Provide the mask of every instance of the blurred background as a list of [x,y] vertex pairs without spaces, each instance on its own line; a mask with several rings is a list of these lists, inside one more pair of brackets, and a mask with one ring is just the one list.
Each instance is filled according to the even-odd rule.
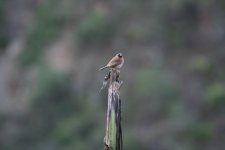
[[121,78],[124,82],[121,92],[122,106],[122,119],[125,150],[225,150],[225,144],[225,25],[225,1],[203,0],[174,0],[168,1],[148,0],[24,0],[0,0],[0,150],[98,150],[103,148],[103,138],[105,134],[107,103],[107,88],[98,94],[103,79],[107,71],[98,72],[98,69],[106,64],[112,56],[121,51],[125,58],[125,63],[121,73]]

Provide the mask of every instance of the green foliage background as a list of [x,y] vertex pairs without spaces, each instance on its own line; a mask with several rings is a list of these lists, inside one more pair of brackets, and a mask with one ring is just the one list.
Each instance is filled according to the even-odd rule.
[[135,150],[222,150],[225,146],[224,124],[225,120],[225,68],[225,43],[225,3],[221,1],[201,0],[160,1],[156,0],[115,0],[111,1],[53,0],[26,0],[19,2],[11,0],[7,1],[1,0],[0,5],[0,131],[0,150],[93,150],[103,149],[103,140],[105,133],[105,129],[107,102],[107,89],[98,94],[105,72],[97,72],[98,68],[102,67],[115,53],[122,52],[125,58],[125,63],[120,76],[125,83],[121,89],[124,149]]

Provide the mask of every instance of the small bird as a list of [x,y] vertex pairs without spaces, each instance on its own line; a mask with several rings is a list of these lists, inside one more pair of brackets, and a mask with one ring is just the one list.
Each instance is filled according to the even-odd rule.
[[102,70],[106,68],[115,68],[119,69],[123,66],[124,62],[124,57],[123,59],[122,53],[119,53],[117,54],[109,61],[107,65],[99,69],[100,70]]

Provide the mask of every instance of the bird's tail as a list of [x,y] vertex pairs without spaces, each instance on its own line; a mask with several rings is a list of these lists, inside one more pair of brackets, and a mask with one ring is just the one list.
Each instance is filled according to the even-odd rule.
[[105,66],[101,68],[98,70],[100,71],[108,67],[109,66]]

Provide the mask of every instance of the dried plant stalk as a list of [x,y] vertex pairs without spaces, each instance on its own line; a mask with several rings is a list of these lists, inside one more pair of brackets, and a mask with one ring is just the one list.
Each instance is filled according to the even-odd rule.
[[119,72],[116,70],[111,70],[111,74],[109,87],[108,92],[108,105],[107,116],[106,131],[106,135],[104,139],[104,149],[107,150],[122,150],[122,136],[121,117],[121,100],[119,94],[119,90],[122,84],[123,83],[119,81]]

